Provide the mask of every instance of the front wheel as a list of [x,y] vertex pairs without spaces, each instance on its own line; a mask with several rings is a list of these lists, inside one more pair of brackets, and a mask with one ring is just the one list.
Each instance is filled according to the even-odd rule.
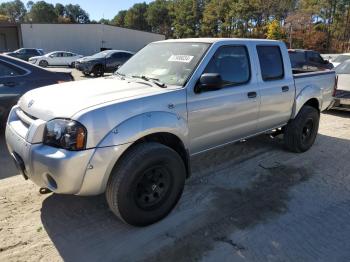
[[102,65],[96,65],[93,69],[93,75],[96,77],[100,77],[104,75],[104,69]]
[[285,127],[284,136],[284,140],[286,148],[291,151],[296,153],[300,153],[309,150],[314,143],[318,132],[320,115],[316,108],[306,105],[302,107],[302,108],[298,114],[295,119],[294,119]]
[[175,151],[168,147],[158,143],[150,142],[135,145],[128,151],[114,168],[107,184],[106,197],[109,206],[113,213],[126,223],[136,226],[144,226],[149,225],[158,221],[165,217],[174,207],[178,201],[183,191],[186,174],[185,166],[181,158]]
[[45,60],[43,60],[39,62],[39,66],[44,67],[44,68],[48,66],[48,62]]

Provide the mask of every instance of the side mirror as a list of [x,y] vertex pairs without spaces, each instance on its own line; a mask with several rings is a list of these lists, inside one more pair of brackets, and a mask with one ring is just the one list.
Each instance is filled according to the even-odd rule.
[[51,58],[55,57],[53,55],[49,55],[50,59]]
[[210,91],[217,90],[221,88],[223,82],[221,77],[220,74],[216,73],[206,73],[202,74],[196,87],[195,90],[196,93],[199,93],[203,91]]

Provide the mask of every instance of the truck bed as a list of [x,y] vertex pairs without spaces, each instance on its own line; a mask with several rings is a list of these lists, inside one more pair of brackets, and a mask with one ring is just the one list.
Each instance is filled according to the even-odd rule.
[[335,71],[326,70],[328,71],[322,71],[302,73],[293,74],[296,90],[296,98],[304,88],[310,86],[316,86],[322,90],[322,100],[321,111],[325,110],[329,107],[333,100],[333,96],[332,95],[334,90],[335,82]]

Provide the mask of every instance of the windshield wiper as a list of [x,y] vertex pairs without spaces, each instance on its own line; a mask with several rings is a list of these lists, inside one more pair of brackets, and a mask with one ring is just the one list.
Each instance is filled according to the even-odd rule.
[[132,75],[133,78],[138,78],[146,81],[151,82],[162,88],[166,88],[167,87],[165,83],[161,82],[159,79],[145,76],[144,75],[140,76],[136,75]]
[[123,74],[121,73],[116,71],[116,72],[113,74],[119,76],[123,81],[125,78],[125,74]]

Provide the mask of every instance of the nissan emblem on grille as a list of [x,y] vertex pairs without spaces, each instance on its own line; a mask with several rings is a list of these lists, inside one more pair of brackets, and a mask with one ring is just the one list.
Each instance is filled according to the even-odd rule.
[[28,104],[28,108],[29,108],[34,104],[34,100],[30,100],[30,102]]

